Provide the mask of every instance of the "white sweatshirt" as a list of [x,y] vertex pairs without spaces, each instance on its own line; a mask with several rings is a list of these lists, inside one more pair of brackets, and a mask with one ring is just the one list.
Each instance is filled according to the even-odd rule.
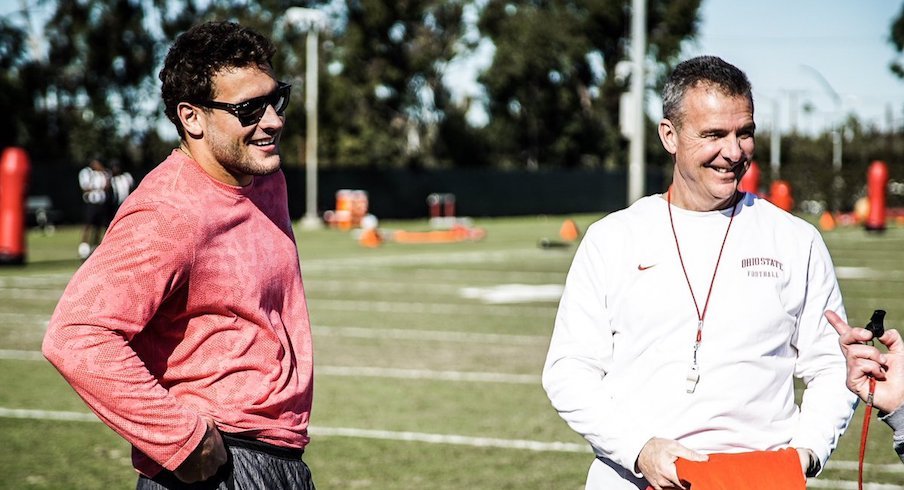
[[[638,454],[650,437],[671,438],[690,448],[705,453],[779,449],[787,447],[811,448],[824,466],[853,413],[857,398],[845,387],[845,362],[838,345],[838,336],[822,315],[827,308],[845,316],[831,259],[819,233],[812,226],[749,193],[739,205],[726,242],[706,313],[698,356],[700,378],[694,393],[685,392],[699,317],[677,254],[665,199],[660,195],[645,197],[627,209],[611,214],[590,227],[576,253],[561,299],[543,375],[543,385],[554,407],[573,430],[587,438],[597,456],[588,475],[587,488],[612,490],[646,488],[646,482],[633,470]],[[695,213],[672,206],[682,256],[701,313],[732,210]],[[801,408],[795,404],[793,377],[801,378],[807,385]]]

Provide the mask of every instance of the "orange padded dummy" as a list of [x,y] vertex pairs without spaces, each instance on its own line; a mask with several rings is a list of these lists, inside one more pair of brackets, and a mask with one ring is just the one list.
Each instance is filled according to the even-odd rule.
[[677,473],[680,479],[688,483],[690,490],[751,490],[755,489],[784,490],[806,490],[806,481],[800,463],[797,451],[793,447],[776,451],[760,451],[732,454],[710,454],[707,462],[694,462],[679,458],[676,462]]

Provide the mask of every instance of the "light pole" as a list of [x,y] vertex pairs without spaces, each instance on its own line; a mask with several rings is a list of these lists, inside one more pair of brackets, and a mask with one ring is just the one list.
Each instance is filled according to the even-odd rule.
[[844,186],[844,180],[841,172],[842,168],[843,123],[842,122],[842,99],[823,75],[817,70],[811,66],[803,64],[800,66],[805,69],[813,75],[820,83],[832,99],[835,107],[835,112],[832,132],[833,150],[832,165],[833,163],[833,201],[832,205],[834,211],[840,211],[840,195]]
[[780,171],[781,167],[781,140],[780,117],[780,102],[777,97],[772,100],[772,126],[770,142],[770,174],[773,181],[781,179]]
[[774,97],[759,93],[754,94],[758,100],[764,98],[770,102],[772,107],[771,119],[770,142],[770,179],[773,181],[781,179],[781,142],[780,113],[780,95]]
[[632,0],[632,7],[631,47],[632,57],[631,93],[632,97],[631,110],[633,114],[629,151],[628,180],[627,206],[644,196],[645,186],[645,162],[644,158],[645,136],[645,116],[644,99],[645,81],[644,66],[646,51],[646,0]]
[[327,24],[326,14],[319,10],[297,7],[293,7],[286,10],[284,19],[287,23],[306,33],[306,58],[305,103],[307,132],[305,142],[306,180],[306,210],[301,222],[302,229],[317,229],[324,226],[317,213],[317,168],[318,164],[317,155],[318,60],[318,35],[320,31],[326,30]]

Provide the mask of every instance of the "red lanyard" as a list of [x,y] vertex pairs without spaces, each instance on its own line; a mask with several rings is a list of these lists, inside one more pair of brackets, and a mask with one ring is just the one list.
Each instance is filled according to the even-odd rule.
[[864,417],[859,451],[858,466],[858,489],[863,490],[863,468],[865,456],[867,439],[871,417],[871,415],[876,384],[876,380],[871,375],[869,378],[869,391],[866,405],[864,413]]
[[695,307],[698,318],[698,322],[694,347],[692,363],[687,376],[687,393],[693,393],[699,378],[699,370],[697,362],[697,352],[702,341],[702,330],[715,279],[730,229],[737,210],[737,202],[732,208],[732,212],[720,249],[714,269],[702,312],[697,301],[683,260],[672,214],[671,203],[671,186],[667,193],[667,202],[670,222],[681,267],[688,285]]

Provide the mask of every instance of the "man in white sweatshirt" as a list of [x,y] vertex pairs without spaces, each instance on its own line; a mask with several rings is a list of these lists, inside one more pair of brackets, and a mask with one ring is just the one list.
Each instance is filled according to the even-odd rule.
[[[820,472],[851,417],[857,399],[845,388],[845,361],[838,348],[838,336],[822,315],[827,308],[845,314],[830,255],[814,227],[752,194],[741,193],[736,186],[753,158],[755,125],[751,86],[744,72],[716,57],[697,57],[679,64],[666,82],[659,136],[674,162],[674,177],[668,193],[648,196],[592,225],[581,243],[567,277],[543,374],[543,385],[554,407],[573,430],[586,437],[596,455],[588,474],[586,489],[623,490],[684,488],[674,468],[678,457],[700,462],[712,454],[796,448],[803,472],[811,476]],[[794,377],[807,384],[800,407],[795,404]]]

